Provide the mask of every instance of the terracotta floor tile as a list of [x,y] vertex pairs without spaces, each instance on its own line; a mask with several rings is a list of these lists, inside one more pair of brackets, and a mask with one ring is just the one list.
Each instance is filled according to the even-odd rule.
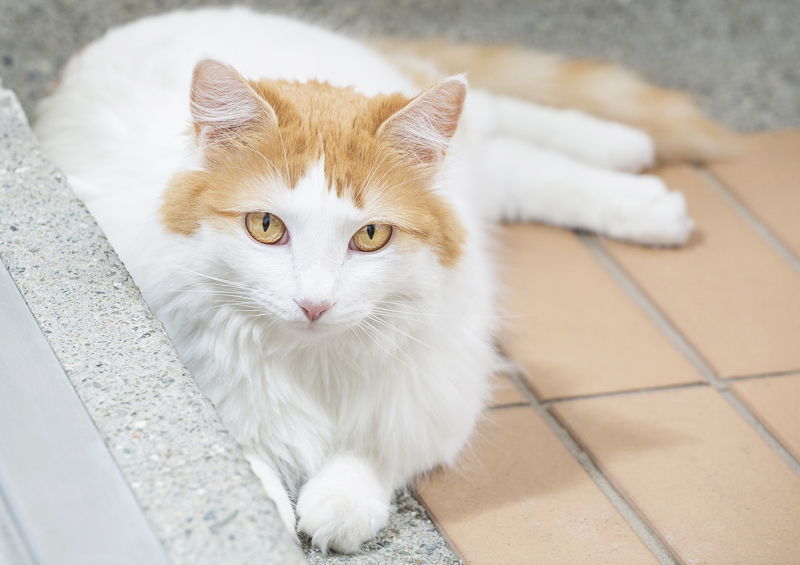
[[505,374],[497,373],[492,378],[492,395],[490,407],[497,407],[526,402],[525,398],[519,391],[511,380]]
[[732,387],[736,394],[741,398],[780,441],[788,449],[798,458],[800,458],[800,375],[785,376],[757,379],[736,382]]
[[491,420],[483,422],[475,439],[473,453],[465,458],[459,471],[440,471],[418,486],[418,491],[438,524],[469,564],[486,565],[593,563],[655,563],[655,559],[588,476],[532,409],[520,407],[487,412]]
[[[513,225],[502,228],[501,241],[504,288],[505,329],[500,341],[507,353],[520,365],[533,388],[545,399],[698,381],[697,371],[671,344],[652,323],[644,311],[634,304],[574,234],[564,230],[538,225]],[[649,249],[648,253],[660,258],[662,251]]]
[[690,211],[699,226],[692,243],[687,247],[654,253],[644,248],[616,242],[607,242],[607,246],[618,260],[715,369],[721,376],[737,376],[800,369],[800,276],[759,236],[724,203],[695,171],[685,166],[663,169],[662,176],[675,188],[683,191],[688,199]]
[[556,406],[555,411],[593,455],[601,467],[644,514],[685,563],[768,564],[797,564],[800,551],[800,479],[716,391],[705,387],[566,402]]
[[800,130],[759,133],[749,136],[744,155],[739,158],[710,165],[709,169],[779,237],[800,257],[800,180]]

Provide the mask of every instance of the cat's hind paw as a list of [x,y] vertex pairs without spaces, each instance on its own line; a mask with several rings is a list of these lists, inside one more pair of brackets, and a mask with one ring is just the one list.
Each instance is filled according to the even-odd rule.
[[639,129],[623,124],[592,118],[583,117],[579,123],[575,117],[569,144],[562,148],[564,152],[583,162],[603,169],[631,173],[638,173],[653,165],[656,157],[655,144],[650,135]]
[[637,173],[653,165],[655,161],[655,146],[651,137],[643,131],[620,124],[613,123],[605,127],[602,138],[592,139],[591,147],[585,147],[587,160],[594,164],[603,168],[622,172]]
[[329,464],[302,488],[297,504],[298,529],[309,536],[313,545],[326,554],[329,550],[349,554],[357,552],[363,543],[373,537],[387,524],[390,510],[387,492],[379,483],[373,472],[361,461],[354,458],[340,458]]

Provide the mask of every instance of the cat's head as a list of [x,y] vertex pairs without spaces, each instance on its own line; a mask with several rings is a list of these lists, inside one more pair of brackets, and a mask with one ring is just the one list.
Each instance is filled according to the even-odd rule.
[[457,126],[467,89],[463,77],[452,77],[410,99],[396,93],[368,98],[353,91],[315,82],[247,81],[228,65],[208,60],[198,63],[193,76],[191,104],[195,138],[201,155],[202,167],[175,175],[165,195],[161,218],[167,229],[192,239],[185,262],[219,292],[218,297],[255,316],[302,331],[324,333],[397,317],[418,299],[438,290],[448,271],[458,265],[465,233],[453,208],[436,190],[443,160]]

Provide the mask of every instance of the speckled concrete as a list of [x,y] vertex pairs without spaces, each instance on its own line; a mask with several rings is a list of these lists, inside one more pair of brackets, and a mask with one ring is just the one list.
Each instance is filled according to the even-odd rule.
[[304,562],[302,554],[280,523],[274,507],[245,462],[235,441],[222,427],[214,411],[181,364],[160,323],[153,317],[119,259],[83,205],[75,198],[61,174],[43,158],[14,96],[8,90],[0,90],[0,259],[5,264],[137,498],[175,565],[266,564],[281,565]]
[[[512,40],[565,54],[608,58],[623,62],[663,85],[687,89],[697,94],[711,115],[737,128],[750,130],[800,125],[800,41],[796,40],[800,23],[800,3],[796,0],[541,0],[351,0],[332,2],[317,0],[241,0],[237,2],[273,11],[292,14],[355,34],[400,34],[412,36],[445,35],[470,40],[501,41]],[[181,7],[209,4],[208,0],[0,0],[0,73],[29,111],[71,53],[110,27],[144,15]]]
[[364,545],[360,554],[352,556],[332,555],[323,556],[318,550],[310,549],[306,540],[305,547],[308,553],[309,562],[313,565],[387,565],[391,564],[414,565],[459,565],[464,562],[454,554],[430,520],[426,511],[422,506],[407,490],[397,495],[394,502],[397,511],[391,516],[389,525],[374,539]]

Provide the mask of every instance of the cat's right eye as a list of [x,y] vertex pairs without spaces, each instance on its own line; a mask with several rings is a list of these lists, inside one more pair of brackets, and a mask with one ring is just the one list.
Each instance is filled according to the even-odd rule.
[[274,245],[280,245],[288,242],[288,232],[284,223],[278,216],[268,212],[251,212],[246,214],[245,219],[245,225],[248,232],[254,239],[260,243]]

